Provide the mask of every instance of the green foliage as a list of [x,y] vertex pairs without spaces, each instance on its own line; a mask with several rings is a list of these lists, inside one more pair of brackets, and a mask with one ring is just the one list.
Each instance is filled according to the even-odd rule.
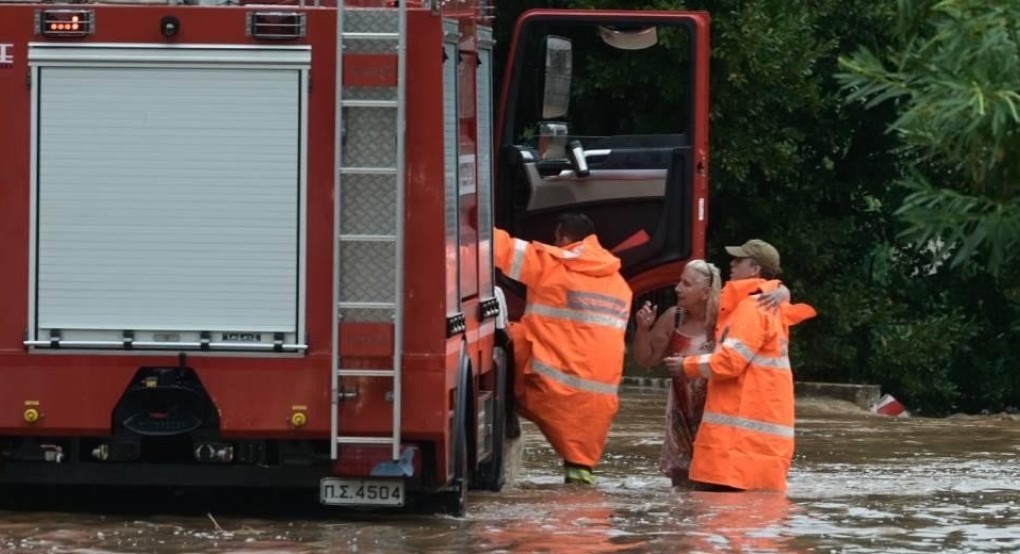
[[862,49],[843,59],[841,79],[849,93],[849,99],[871,107],[894,102],[899,112],[888,128],[903,141],[903,163],[909,168],[900,182],[913,192],[898,211],[907,225],[902,237],[920,244],[936,242],[953,252],[951,264],[955,268],[977,255],[984,255],[988,270],[996,274],[1018,259],[1017,243],[1020,239],[1020,156],[1014,155],[1020,148],[1020,4],[1012,0],[944,0],[936,3],[901,1],[897,39],[884,50]]
[[905,179],[900,183],[912,192],[896,212],[909,225],[903,236],[917,244],[931,244],[950,258],[952,267],[958,267],[987,246],[987,266],[995,275],[1001,272],[1003,267],[1014,261],[1020,248],[1020,201],[1001,202],[985,197],[966,194],[949,188],[938,188],[931,183],[928,178],[916,171],[911,171],[909,179]]
[[[962,339],[970,339],[975,329],[958,313],[938,313],[875,328],[876,355],[873,364],[876,369],[872,374],[873,378],[884,386],[901,392],[900,397],[919,412],[941,411],[940,407],[953,405],[960,394],[950,375],[953,357],[958,354]],[[933,409],[924,410],[925,406]]]

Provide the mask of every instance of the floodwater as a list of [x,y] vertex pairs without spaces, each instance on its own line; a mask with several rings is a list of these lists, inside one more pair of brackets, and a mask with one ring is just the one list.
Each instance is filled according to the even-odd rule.
[[290,510],[280,501],[272,514],[225,515],[201,511],[158,515],[159,508],[109,515],[85,512],[35,511],[0,512],[0,552],[106,553],[110,552],[293,553],[316,552],[579,552],[1019,552],[1020,540],[1020,421],[1008,416],[892,419],[869,415],[848,404],[825,400],[805,401],[798,404],[798,446],[788,494],[672,492],[668,480],[656,472],[664,405],[662,390],[623,392],[620,411],[595,488],[561,484],[559,462],[532,425],[525,425],[523,464],[516,484],[499,493],[472,492],[468,517],[350,512],[309,516]]

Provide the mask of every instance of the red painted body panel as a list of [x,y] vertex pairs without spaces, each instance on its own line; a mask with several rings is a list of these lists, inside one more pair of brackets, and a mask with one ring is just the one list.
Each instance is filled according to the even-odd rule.
[[[127,355],[98,352],[27,352],[21,343],[28,323],[30,131],[30,93],[26,58],[28,42],[57,40],[34,36],[34,10],[52,5],[1,5],[0,42],[14,45],[6,51],[14,62],[0,66],[0,230],[0,383],[0,435],[64,436],[75,435],[102,436],[110,433],[111,411],[139,367],[177,366],[176,352],[163,355]],[[311,44],[313,86],[309,94],[307,234],[307,323],[309,351],[306,355],[252,356],[188,354],[188,365],[194,369],[218,408],[223,437],[328,439],[330,426],[330,365],[332,301],[332,247],[335,9],[302,9],[308,16],[307,38],[288,44]],[[443,223],[443,149],[436,130],[442,128],[442,59],[437,53],[442,42],[440,19],[425,10],[409,12],[409,82],[407,138],[408,168],[407,191],[407,254],[403,430],[405,440],[438,441],[438,467],[445,468],[445,442],[449,433],[450,391],[454,386],[460,350],[459,338],[447,340],[445,333],[446,310],[440,277],[444,273]],[[177,6],[86,6],[96,13],[96,35],[62,42],[213,44],[259,44],[245,34],[245,9]],[[343,387],[360,389],[358,397],[340,403],[341,434],[388,435],[393,404],[385,397],[391,386],[383,379],[344,379]],[[341,326],[341,368],[388,367],[393,332],[387,325],[345,324]],[[345,57],[346,84],[358,86],[393,86],[396,78],[396,57],[381,55],[349,55]],[[179,36],[169,41],[159,33],[158,20],[169,14],[181,19]],[[26,401],[37,406],[42,418],[30,425],[22,419]],[[307,424],[296,429],[289,418],[298,408],[307,415]],[[439,482],[445,482],[446,471],[438,471]]]
[[[79,39],[49,39],[33,35],[34,14],[41,6],[2,6],[0,37],[15,44],[15,64],[0,71],[0,117],[5,123],[0,164],[3,168],[0,216],[3,227],[0,242],[4,269],[0,276],[0,350],[0,406],[11,407],[0,411],[0,434],[108,433],[112,408],[139,366],[177,366],[176,355],[111,355],[94,352],[64,353],[26,352],[21,343],[27,326],[28,300],[30,90],[27,84],[27,46],[29,42],[63,42],[168,43],[159,32],[159,19],[171,13],[181,20],[180,32],[172,43],[256,44],[246,36],[243,10],[188,7],[89,6],[96,14],[97,34]],[[311,348],[306,356],[280,358],[189,355],[189,360],[220,410],[222,430],[225,436],[259,435],[280,436],[320,433],[329,427],[328,398],[332,272],[329,257],[314,254],[332,250],[332,147],[318,147],[319,137],[332,137],[333,106],[328,86],[336,60],[331,56],[333,12],[309,10],[307,42],[317,44],[311,72],[322,77],[323,88],[310,94],[308,186],[308,233],[307,326]],[[29,400],[39,402],[44,418],[30,427],[23,422],[21,406]],[[310,424],[296,431],[287,422],[294,405],[307,406]]]

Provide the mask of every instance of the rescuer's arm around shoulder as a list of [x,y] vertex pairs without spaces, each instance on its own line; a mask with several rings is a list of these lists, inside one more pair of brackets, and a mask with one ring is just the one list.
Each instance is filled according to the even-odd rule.
[[791,292],[785,285],[778,281],[769,281],[768,284],[775,283],[775,286],[769,290],[763,287],[762,293],[756,296],[758,305],[762,309],[770,310],[774,312],[778,310],[781,304],[791,302]]
[[739,304],[718,337],[718,345],[714,353],[688,357],[683,360],[683,370],[688,377],[702,377],[712,379],[735,378],[745,371],[755,356],[764,347],[769,330],[769,321],[773,316],[758,309],[756,298],[747,298]]

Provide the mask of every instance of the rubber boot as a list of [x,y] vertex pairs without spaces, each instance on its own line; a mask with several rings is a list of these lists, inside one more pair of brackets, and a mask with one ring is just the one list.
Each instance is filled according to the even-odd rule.
[[595,477],[591,469],[587,467],[567,462],[564,463],[565,475],[565,484],[572,484],[595,485]]

